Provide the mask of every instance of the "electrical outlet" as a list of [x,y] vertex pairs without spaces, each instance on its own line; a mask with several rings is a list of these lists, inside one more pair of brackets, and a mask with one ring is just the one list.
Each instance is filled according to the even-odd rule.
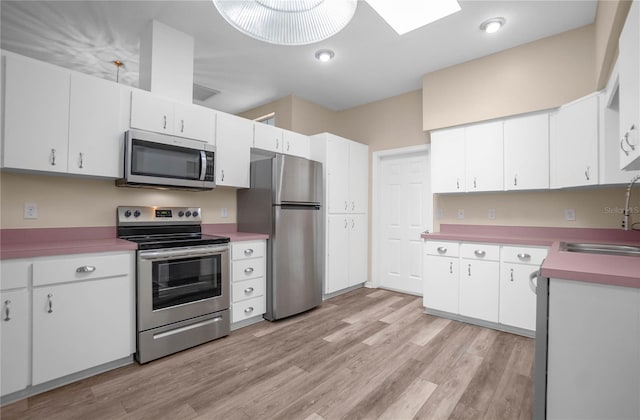
[[496,209],[492,208],[491,208],[489,209],[488,210],[488,219],[493,220],[496,218]]
[[576,216],[575,209],[565,209],[564,212],[565,220],[568,221],[574,221],[576,220]]
[[464,209],[458,209],[457,212],[457,218],[459,219],[463,219],[465,218]]
[[38,219],[38,208],[37,203],[24,203],[24,219]]
[[441,220],[444,216],[443,209],[439,208],[437,210],[437,219]]
[[227,218],[228,216],[228,208],[221,208],[220,215],[223,218]]

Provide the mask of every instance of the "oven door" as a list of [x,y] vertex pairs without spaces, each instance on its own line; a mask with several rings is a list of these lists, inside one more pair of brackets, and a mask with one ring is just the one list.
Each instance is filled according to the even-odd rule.
[[229,308],[229,256],[228,245],[217,246],[188,247],[138,251],[137,310],[138,331],[143,331],[211,313]]

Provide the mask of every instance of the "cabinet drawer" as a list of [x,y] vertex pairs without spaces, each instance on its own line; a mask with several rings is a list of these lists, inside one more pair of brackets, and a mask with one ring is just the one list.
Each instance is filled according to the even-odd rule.
[[459,256],[459,243],[455,242],[430,241],[429,240],[425,242],[425,253],[429,255],[437,255],[444,256],[455,257]]
[[231,243],[232,257],[233,260],[239,260],[249,258],[264,257],[266,248],[265,241],[242,241]]
[[477,243],[462,243],[460,249],[460,254],[462,258],[498,261],[499,259],[499,253],[500,245],[493,245]]
[[55,259],[37,260],[33,262],[33,286],[62,283],[72,281],[85,280],[132,275],[131,271],[133,255],[131,252],[111,255],[99,254],[90,254],[76,255],[72,257],[56,257]]
[[504,246],[502,249],[502,262],[519,263],[536,265],[540,265],[548,253],[548,248],[519,247],[515,246]]
[[232,297],[233,303],[240,302],[249,299],[264,296],[266,286],[264,277],[257,278],[243,281],[234,282],[232,285]]
[[30,260],[17,259],[13,260],[3,260],[0,266],[0,290],[4,290],[20,288],[24,288],[28,286],[29,274],[29,269],[31,264]]
[[266,298],[263,296],[259,297],[240,302],[241,303],[234,303],[232,306],[232,323],[240,321],[260,315],[264,314],[266,311]]
[[232,265],[233,269],[232,281],[235,282],[253,278],[264,277],[265,273],[265,258],[255,258],[251,259],[237,261],[233,261]]

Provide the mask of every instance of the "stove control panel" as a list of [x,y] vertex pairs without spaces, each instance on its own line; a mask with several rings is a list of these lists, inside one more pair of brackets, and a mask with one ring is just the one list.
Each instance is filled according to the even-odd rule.
[[118,226],[125,225],[150,225],[163,224],[167,225],[174,224],[201,224],[202,220],[202,216],[201,208],[197,207],[151,207],[129,206],[119,206],[117,209],[117,222]]

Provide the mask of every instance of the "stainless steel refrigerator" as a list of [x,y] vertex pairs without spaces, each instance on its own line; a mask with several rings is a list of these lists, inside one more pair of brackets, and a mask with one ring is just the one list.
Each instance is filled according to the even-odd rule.
[[322,284],[324,265],[324,243],[322,210],[323,184],[321,163],[302,158],[278,154],[273,157],[251,162],[251,185],[249,189],[239,190],[237,194],[237,217],[239,230],[248,232],[265,233],[269,235],[267,250],[267,302],[265,319],[273,321],[306,311],[319,305],[322,301]]

